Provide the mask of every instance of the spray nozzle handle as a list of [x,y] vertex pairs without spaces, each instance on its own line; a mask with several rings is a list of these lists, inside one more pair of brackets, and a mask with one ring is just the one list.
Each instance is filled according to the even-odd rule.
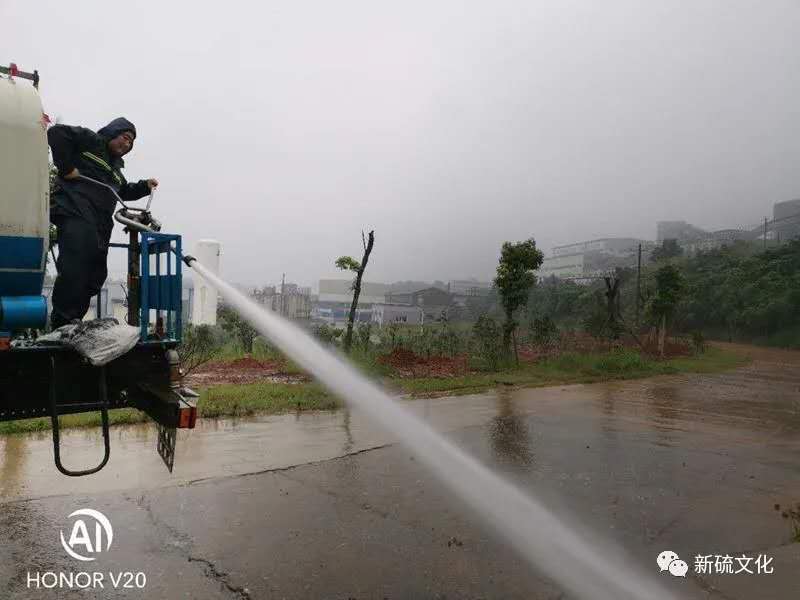
[[180,258],[188,267],[191,267],[191,263],[196,261],[197,259],[191,255],[182,253],[178,251],[175,247],[171,247],[172,252],[176,253],[176,257]]

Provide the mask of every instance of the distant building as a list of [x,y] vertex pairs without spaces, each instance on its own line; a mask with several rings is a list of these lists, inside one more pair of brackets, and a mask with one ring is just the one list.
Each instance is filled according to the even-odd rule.
[[646,245],[646,241],[634,238],[603,238],[554,247],[552,251],[553,257],[567,255],[584,254],[595,252],[620,256],[628,256],[637,252],[639,242]]
[[773,207],[773,222],[772,227],[776,237],[782,240],[787,240],[800,237],[800,199],[786,201],[775,203]]
[[661,244],[666,239],[674,239],[679,242],[701,239],[708,237],[708,232],[684,221],[657,221],[657,243]]
[[254,290],[253,296],[259,297],[259,295],[268,296],[274,296],[277,292],[276,286],[265,286],[260,290]]
[[390,292],[385,293],[384,299],[386,304],[405,305],[410,306],[414,305],[413,291]]
[[[353,298],[353,279],[321,279],[319,283],[319,291],[318,298],[311,312],[311,318],[333,324],[343,322],[348,320]],[[372,318],[372,306],[376,304],[383,304],[385,300],[385,295],[389,288],[387,284],[362,281],[356,316],[356,322],[370,322]]]
[[729,245],[739,240],[746,240],[751,239],[751,234],[745,230],[739,229],[724,229],[708,233],[703,238],[689,241],[684,241],[680,243],[687,255],[693,255],[701,252],[705,252],[725,246]]
[[551,256],[545,258],[538,272],[539,278],[547,278],[553,276],[560,278],[576,278],[598,276],[602,275],[616,268],[636,266],[638,258],[638,248],[641,243],[644,258],[652,249],[654,243],[634,238],[603,238],[553,247]]
[[373,304],[371,311],[371,321],[380,327],[391,324],[416,325],[424,324],[424,313],[420,307],[415,306],[384,304]]
[[544,259],[538,273],[540,278],[545,278],[554,277],[562,279],[580,277],[584,275],[584,253],[578,253],[576,254],[567,254],[548,257]]
[[[349,318],[350,307],[325,307],[313,306],[311,312],[311,320],[320,321],[330,324],[341,324],[347,321]],[[358,323],[367,323],[372,321],[373,309],[378,304],[374,304],[369,308],[359,308],[356,310],[355,321]]]
[[[319,281],[319,302],[321,306],[327,303],[334,304],[345,304],[349,307],[353,300],[352,279],[323,279]],[[370,305],[376,303],[383,303],[385,295],[389,289],[388,285],[381,283],[375,283],[362,281],[359,299],[359,305]]]
[[466,299],[472,297],[485,297],[489,295],[491,290],[492,282],[480,282],[476,280],[452,280],[448,282],[448,290],[452,297],[455,303],[463,306],[466,303]]
[[259,290],[254,290],[251,295],[254,300],[270,310],[290,319],[309,319],[312,315],[312,303],[310,293],[310,288],[302,288],[295,283],[282,284],[284,293],[280,293],[280,289],[275,286],[266,286]]
[[428,287],[422,289],[409,292],[390,292],[385,295],[385,304],[391,305],[419,307],[422,311],[425,322],[440,320],[445,316],[452,303],[452,297],[450,293],[437,287]]
[[309,319],[311,315],[312,305],[310,295],[301,293],[285,294],[276,296],[273,302],[273,310],[288,318],[295,319]]
[[412,294],[412,302],[414,306],[420,307],[423,313],[425,322],[439,320],[445,317],[452,301],[451,295],[445,291],[435,287],[432,287],[417,291]]

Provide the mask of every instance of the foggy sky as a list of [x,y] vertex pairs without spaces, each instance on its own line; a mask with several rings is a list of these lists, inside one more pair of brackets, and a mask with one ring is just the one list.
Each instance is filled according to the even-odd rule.
[[[366,280],[491,278],[502,241],[534,237],[541,248],[609,235],[654,239],[657,219],[680,219],[711,228],[746,226],[771,214],[773,202],[799,197],[800,115],[800,4],[795,0],[653,0],[475,2],[455,1],[220,2],[214,3],[0,0],[0,62],[40,71],[45,111],[62,122],[96,128],[123,114],[137,125],[139,135],[124,172],[130,180],[156,176],[161,182],[153,207],[166,231],[182,233],[189,248],[198,238],[215,238],[223,242],[222,274],[236,281],[255,284],[276,283],[285,271],[288,280],[307,285],[322,277],[342,276],[332,263],[339,254],[360,255],[360,230],[375,229],[376,243]],[[125,272],[120,255],[110,265],[115,275]]]

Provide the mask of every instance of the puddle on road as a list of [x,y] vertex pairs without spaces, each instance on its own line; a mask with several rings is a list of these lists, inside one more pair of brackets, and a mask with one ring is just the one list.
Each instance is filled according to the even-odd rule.
[[[156,452],[157,429],[149,423],[113,427],[111,431],[111,457],[107,466],[99,473],[88,477],[68,478],[60,475],[53,464],[51,432],[0,437],[0,500],[50,495],[87,493],[113,489],[146,488],[182,483],[205,478],[256,472],[328,459],[393,442],[392,436],[376,428],[362,416],[347,409],[328,412],[309,412],[238,419],[199,420],[194,430],[178,430],[174,473],[170,476]],[[492,394],[455,398],[425,399],[409,401],[415,412],[439,429],[450,430],[487,422],[495,413]],[[61,437],[62,459],[67,467],[74,469],[96,464],[102,458],[102,440],[99,429],[64,430]]]
[[[634,381],[511,390],[503,389],[488,394],[408,401],[415,413],[443,432],[479,426],[485,431],[486,452],[477,449],[484,459],[515,468],[527,469],[548,468],[536,463],[537,444],[552,443],[547,431],[571,429],[586,447],[604,448],[609,452],[608,440],[620,434],[636,435],[657,446],[732,444],[769,444],[797,452],[800,429],[799,378],[788,364],[762,361],[734,372],[708,376],[673,376]],[[196,430],[178,430],[175,470],[170,476],[156,452],[156,428],[149,423],[111,428],[112,457],[105,469],[96,475],[75,479],[61,476],[54,467],[50,432],[0,437],[0,500],[181,484],[200,479],[256,472],[329,459],[392,442],[392,435],[376,428],[355,410],[328,412],[273,415],[237,420],[199,420]],[[65,431],[62,436],[62,458],[68,468],[84,468],[99,462],[103,444],[98,429]]]

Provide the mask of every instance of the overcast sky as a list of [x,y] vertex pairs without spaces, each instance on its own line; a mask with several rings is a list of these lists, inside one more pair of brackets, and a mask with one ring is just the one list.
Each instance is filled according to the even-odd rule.
[[[167,231],[182,233],[188,246],[206,236],[223,242],[222,273],[234,281],[255,284],[280,282],[281,273],[304,286],[338,274],[332,261],[341,254],[360,255],[360,229],[375,229],[376,243],[367,280],[491,278],[502,241],[534,237],[541,248],[599,237],[630,236],[654,239],[657,219],[680,219],[713,228],[747,225],[771,214],[773,202],[800,197],[800,5],[797,0],[742,0],[424,1],[164,2],[0,0],[0,62],[40,71],[45,111],[62,122],[97,128],[115,116],[127,116],[140,131],[125,171],[128,179],[160,178],[154,209]],[[123,272],[121,258],[111,268]]]

